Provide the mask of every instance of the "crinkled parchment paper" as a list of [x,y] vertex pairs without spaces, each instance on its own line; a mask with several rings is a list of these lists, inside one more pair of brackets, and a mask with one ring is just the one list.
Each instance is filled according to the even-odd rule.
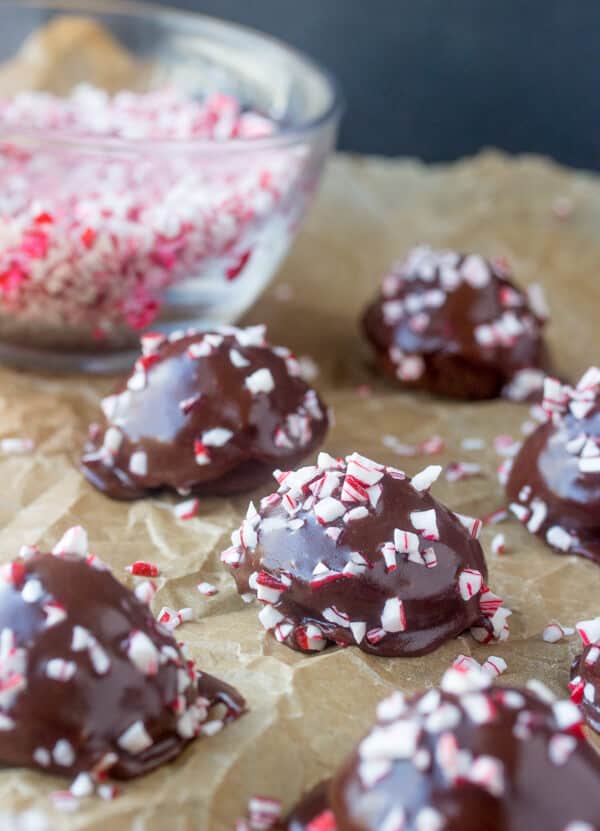
[[[10,770],[0,773],[0,807],[15,812],[32,806],[48,812],[50,828],[123,831],[230,831],[253,793],[279,796],[288,807],[317,780],[331,772],[371,722],[376,702],[396,686],[408,692],[438,682],[443,671],[461,651],[482,660],[494,652],[508,661],[507,683],[517,684],[535,675],[564,695],[576,638],[553,645],[542,642],[543,626],[556,619],[565,625],[600,613],[600,568],[573,557],[555,555],[514,520],[486,529],[482,538],[490,568],[490,583],[513,610],[511,639],[505,645],[479,646],[467,635],[420,659],[379,659],[354,649],[331,649],[313,656],[294,653],[264,633],[254,607],[245,607],[219,562],[219,553],[244,514],[248,499],[203,500],[199,517],[186,522],[175,520],[169,496],[131,504],[113,503],[92,489],[74,467],[89,422],[97,416],[100,398],[111,390],[115,379],[45,376],[2,369],[0,373],[0,436],[30,436],[37,444],[33,455],[0,457],[0,559],[10,560],[24,542],[49,548],[72,523],[86,526],[94,550],[131,586],[125,566],[138,558],[158,562],[164,576],[153,608],[192,606],[198,619],[177,630],[201,666],[238,687],[248,700],[251,712],[219,735],[197,741],[174,763],[136,782],[127,783],[116,801],[83,800],[80,812],[67,816],[53,810],[48,794],[68,783],[42,774]],[[435,496],[461,512],[482,515],[505,503],[494,473],[498,462],[491,440],[500,432],[519,437],[528,407],[509,403],[454,404],[396,391],[372,375],[356,321],[386,267],[411,245],[422,242],[509,257],[522,284],[539,280],[545,287],[554,316],[547,332],[559,372],[573,379],[598,358],[597,329],[600,304],[600,182],[591,176],[568,172],[535,157],[514,159],[490,153],[449,166],[428,167],[409,161],[338,157],[332,162],[317,203],[278,278],[249,316],[248,323],[267,322],[272,340],[313,359],[321,369],[315,383],[335,412],[336,423],[325,445],[334,455],[357,451],[416,473],[428,459],[398,457],[382,444],[384,434],[412,443],[440,433],[448,442],[442,461],[480,461],[486,476],[450,485],[443,478],[434,487]],[[557,196],[572,200],[574,211],[568,219],[558,220],[551,209]],[[498,530],[506,534],[507,554],[492,556],[488,543]],[[462,437],[483,437],[486,449],[472,453],[460,449]],[[208,599],[195,589],[201,580],[217,584],[220,593]],[[360,397],[357,387],[369,383],[372,394]]]
[[[351,648],[306,656],[291,651],[264,633],[254,607],[245,607],[219,563],[219,553],[245,510],[247,498],[203,501],[199,517],[186,522],[175,520],[168,496],[131,504],[110,502],[85,482],[73,465],[90,420],[96,416],[99,400],[114,385],[111,379],[42,376],[0,369],[0,436],[30,435],[38,446],[31,456],[0,458],[0,557],[6,562],[24,542],[50,547],[68,526],[79,522],[88,529],[94,550],[130,585],[124,566],[138,558],[158,562],[165,578],[153,606],[193,607],[198,619],[177,630],[201,666],[236,685],[247,697],[251,712],[219,735],[196,742],[175,763],[126,786],[116,801],[83,800],[80,812],[66,816],[53,811],[47,794],[66,783],[34,772],[6,771],[0,774],[0,806],[16,810],[33,805],[50,813],[52,828],[151,831],[230,831],[252,793],[276,795],[288,805],[318,779],[332,771],[371,721],[376,702],[396,686],[408,691],[438,682],[443,671],[461,651],[482,660],[494,652],[508,661],[507,683],[519,683],[532,676],[545,680],[557,693],[565,694],[570,658],[577,649],[576,637],[551,646],[541,639],[542,628],[553,619],[567,625],[600,612],[600,568],[574,557],[555,555],[513,520],[483,532],[494,590],[502,594],[513,611],[511,639],[505,645],[479,646],[468,635],[446,645],[434,654],[416,659],[378,659]],[[320,197],[277,281],[249,315],[248,322],[267,322],[272,339],[312,358],[321,369],[315,382],[335,412],[336,423],[325,446],[336,455],[354,450],[415,472],[428,461],[423,458],[401,459],[381,444],[386,433],[412,443],[440,433],[449,445],[441,460],[480,460],[486,476],[450,485],[442,479],[433,487],[436,496],[461,512],[483,515],[505,503],[494,473],[498,461],[491,439],[500,432],[518,437],[529,408],[509,403],[453,404],[395,391],[372,375],[355,321],[387,265],[410,245],[423,241],[510,257],[522,283],[542,281],[555,314],[547,332],[561,372],[573,378],[597,358],[596,324],[600,298],[600,183],[588,176],[566,172],[538,158],[511,159],[488,153],[454,165],[431,168],[412,162],[337,157],[330,166]],[[574,215],[561,222],[552,215],[552,202],[559,195],[574,201]],[[491,555],[488,543],[499,530],[507,535],[507,554]],[[484,437],[487,449],[473,453],[460,449],[462,437]],[[220,593],[207,599],[196,591],[198,581],[215,582]],[[373,394],[361,398],[356,387],[370,383]]]

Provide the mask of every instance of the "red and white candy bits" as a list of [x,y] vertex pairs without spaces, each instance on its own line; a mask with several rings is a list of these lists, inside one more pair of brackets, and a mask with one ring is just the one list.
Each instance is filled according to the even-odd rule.
[[507,493],[511,501],[510,510],[531,532],[543,538],[549,546],[562,553],[576,553],[600,564],[600,369],[592,366],[583,376],[575,387],[563,384],[554,378],[546,378],[542,406],[547,418],[524,442],[508,473]]
[[116,392],[102,401],[105,425],[92,431],[81,462],[82,472],[94,485],[115,499],[137,499],[165,488],[190,497],[174,507],[175,516],[182,521],[197,517],[201,505],[193,494],[220,495],[252,489],[269,478],[273,470],[284,463],[296,464],[321,443],[328,426],[327,410],[316,392],[301,378],[298,361],[287,348],[269,345],[263,325],[244,329],[224,325],[208,332],[187,331],[166,336],[147,334],[142,339],[142,354]]
[[454,513],[434,499],[428,491],[442,471],[440,465],[430,465],[411,479],[401,471],[354,453],[341,460],[321,452],[315,465],[274,474],[280,490],[262,499],[258,510],[251,503],[245,521],[232,537],[232,546],[222,553],[222,561],[231,569],[241,595],[254,595],[263,606],[258,619],[281,642],[302,651],[319,651],[331,642],[341,645],[357,645],[366,652],[394,656],[424,654],[468,629],[481,642],[508,637],[508,611],[486,585],[487,568],[478,537],[481,521]]
[[[32,339],[37,328],[56,332],[71,327],[91,338],[109,338],[115,327],[145,328],[159,314],[164,289],[178,282],[210,272],[210,279],[233,280],[243,274],[266,232],[285,236],[291,217],[286,217],[290,193],[302,174],[303,150],[286,148],[253,152],[251,140],[274,134],[278,128],[272,120],[243,109],[238,99],[217,92],[199,101],[170,86],[146,92],[121,92],[112,96],[97,88],[82,84],[64,99],[42,92],[25,92],[0,99],[0,124],[3,134],[34,129],[43,139],[51,135],[104,143],[104,151],[62,148],[4,141],[0,150],[0,211],[3,231],[0,255],[0,314],[10,318],[15,328],[28,326]],[[233,139],[248,140],[249,151],[242,156],[218,154],[218,145]],[[214,142],[216,150],[209,160],[198,150],[197,142]],[[121,141],[117,152],[106,152],[106,142]],[[178,141],[170,152],[159,142]],[[139,149],[124,142],[143,142]]]
[[279,827],[283,831],[400,831],[482,831],[487,828],[556,831],[598,831],[600,814],[600,796],[597,786],[600,769],[600,758],[583,737],[578,709],[569,701],[558,701],[542,684],[533,683],[526,688],[493,687],[488,673],[466,661],[447,670],[440,686],[407,699],[398,690],[377,706],[377,721],[333,778],[308,794]]
[[[86,531],[79,527],[68,530],[50,554],[27,547],[25,554],[0,570],[0,761],[7,766],[30,767],[75,778],[70,790],[57,792],[56,798],[66,810],[76,809],[80,799],[94,792],[108,774],[119,779],[141,775],[174,758],[210,725],[211,734],[244,711],[244,702],[232,688],[198,670],[168,629],[156,621],[146,603],[117,581],[97,556],[89,554]],[[220,720],[209,717],[213,704],[226,705]],[[145,562],[142,569],[132,569],[132,573],[153,574],[157,570]]]
[[571,680],[569,684],[572,700],[579,705],[588,723],[596,732],[600,733],[600,617],[593,619],[576,623],[576,630],[582,642],[582,652],[574,661],[571,668]]
[[526,295],[514,285],[504,264],[488,261],[476,254],[463,255],[450,251],[434,251],[425,245],[412,250],[403,262],[398,263],[384,279],[379,297],[367,308],[363,320],[364,330],[375,351],[378,364],[384,373],[404,385],[427,389],[435,394],[464,399],[485,399],[504,395],[521,401],[539,394],[542,382],[542,329],[548,314],[541,288],[531,286]]

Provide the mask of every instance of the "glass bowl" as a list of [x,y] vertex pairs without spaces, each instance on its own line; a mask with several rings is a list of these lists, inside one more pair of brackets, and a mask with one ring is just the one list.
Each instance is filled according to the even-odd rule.
[[[340,95],[333,79],[306,56],[261,33],[211,18],[134,3],[60,0],[48,2],[0,2],[0,100],[13,106],[0,119],[0,361],[43,368],[111,372],[130,364],[143,331],[167,331],[235,322],[265,289],[285,254],[314,195],[328,155],[334,144],[341,111]],[[221,136],[148,137],[137,130],[134,118],[125,135],[86,134],[61,122],[48,127],[48,117],[35,124],[38,112],[47,111],[35,97],[28,121],[19,121],[19,107],[28,107],[27,94],[82,95],[93,101],[124,89],[140,93],[169,89],[193,102],[209,100],[222,109],[239,100],[248,130]],[[275,121],[276,131],[262,129]]]

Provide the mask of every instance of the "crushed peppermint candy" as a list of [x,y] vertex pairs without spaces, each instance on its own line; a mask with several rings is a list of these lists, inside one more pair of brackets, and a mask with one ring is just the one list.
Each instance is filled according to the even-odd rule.
[[461,440],[461,445],[462,449],[468,451],[476,451],[483,450],[486,444],[484,439],[477,437],[467,437]]
[[238,820],[236,827],[236,831],[274,831],[279,827],[279,823],[282,818],[282,806],[280,801],[269,797],[256,795],[250,798],[247,808],[247,814],[245,818]]
[[188,520],[198,516],[199,513],[200,503],[198,498],[191,498],[175,505],[173,508],[173,512],[177,519],[184,520]]
[[387,448],[399,455],[408,457],[419,456],[437,455],[443,452],[445,448],[445,440],[440,436],[434,435],[417,444],[408,444],[403,442],[395,436],[387,434],[382,437],[382,444]]
[[544,629],[542,635],[543,640],[548,643],[556,643],[564,639],[564,638],[574,634],[575,629],[570,627],[563,627],[558,623],[554,622],[547,625]]
[[216,595],[218,593],[218,589],[212,584],[208,582],[202,582],[197,585],[197,589],[199,593],[203,595],[208,597]]
[[[111,96],[101,89],[83,83],[64,98],[40,91],[22,92],[0,98],[0,124],[5,133],[30,129],[48,136],[56,132],[107,142],[130,142],[129,151],[116,153],[45,152],[23,143],[4,142],[1,154],[4,187],[0,203],[5,238],[0,259],[0,294],[3,311],[26,324],[88,327],[91,337],[108,338],[117,325],[143,329],[159,315],[164,289],[207,270],[223,282],[237,279],[247,268],[260,241],[260,230],[278,219],[283,231],[290,192],[303,193],[298,184],[306,154],[282,147],[253,153],[252,142],[278,132],[274,120],[244,109],[234,96],[218,92],[197,99],[172,86],[141,92],[123,91]],[[210,141],[217,145],[230,140],[247,140],[244,168],[233,166],[221,154],[208,164],[205,155],[193,151],[193,141]],[[183,150],[169,154],[137,152],[140,140],[183,141]]]
[[483,475],[483,471],[480,464],[468,462],[451,462],[446,466],[445,473],[446,480],[452,483],[476,477],[479,477]]
[[127,567],[126,566],[126,571],[130,574],[137,577],[152,578],[160,576],[160,568],[154,563],[143,561],[136,561]]

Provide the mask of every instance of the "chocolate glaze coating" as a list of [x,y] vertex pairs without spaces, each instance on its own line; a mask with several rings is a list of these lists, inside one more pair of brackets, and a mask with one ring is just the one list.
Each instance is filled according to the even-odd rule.
[[274,468],[282,464],[296,464],[322,442],[328,422],[324,406],[314,391],[301,379],[299,365],[287,349],[270,347],[264,339],[264,326],[242,330],[224,326],[212,332],[190,334],[165,340],[152,335],[142,340],[146,354],[137,362],[133,372],[120,386],[116,394],[102,402],[107,421],[100,431],[92,430],[81,461],[81,469],[90,482],[114,499],[138,499],[166,487],[184,494],[223,495],[252,489],[269,477]]
[[[281,484],[279,493],[262,499],[259,513],[251,506],[242,528],[232,536],[233,547],[222,553],[222,560],[229,565],[241,595],[255,594],[265,605],[259,616],[264,626],[289,647],[305,651],[324,649],[328,641],[341,645],[358,644],[363,651],[386,656],[422,655],[470,628],[479,640],[507,637],[506,612],[499,599],[485,588],[487,570],[482,548],[475,536],[479,522],[455,514],[431,496],[427,489],[441,469],[432,467],[410,480],[403,473],[353,454],[344,462],[321,453],[316,466],[302,468],[290,474],[275,473]],[[435,517],[434,528],[419,528]]]
[[526,524],[529,530],[544,539],[557,550],[581,555],[600,564],[600,465],[597,470],[587,469],[595,466],[600,457],[585,454],[600,454],[600,371],[593,367],[582,379],[575,390],[552,379],[547,381],[544,405],[550,416],[550,420],[541,425],[526,439],[514,461],[508,478],[507,491],[513,512]]
[[545,313],[543,301],[537,293],[528,297],[514,285],[503,265],[486,261],[481,256],[432,251],[426,247],[416,248],[384,279],[380,295],[365,311],[362,323],[367,338],[375,350],[377,363],[382,372],[397,382],[442,396],[463,399],[492,399],[504,393],[507,397],[530,400],[538,396],[542,380],[540,369],[546,364],[542,335]]
[[[379,831],[399,828],[412,831],[564,831],[581,827],[595,831],[600,827],[600,756],[582,737],[576,709],[572,713],[570,702],[546,703],[529,690],[499,687],[456,695],[449,692],[431,690],[405,702],[403,714],[380,719],[332,781],[325,793],[299,806],[283,826],[286,831],[308,831],[310,820],[319,817],[319,811],[332,811],[335,824],[322,822],[327,831]],[[388,709],[394,709],[395,701],[390,698]]]
[[155,620],[149,608],[93,557],[92,565],[80,555],[63,552],[58,555],[38,552],[4,567],[0,587],[0,621],[2,659],[0,667],[0,763],[9,766],[32,767],[63,775],[104,770],[114,777],[125,779],[141,775],[175,758],[200,731],[209,709],[216,704],[225,705],[225,721],[238,717],[244,711],[244,702],[233,688],[195,669],[185,657],[171,633]]

